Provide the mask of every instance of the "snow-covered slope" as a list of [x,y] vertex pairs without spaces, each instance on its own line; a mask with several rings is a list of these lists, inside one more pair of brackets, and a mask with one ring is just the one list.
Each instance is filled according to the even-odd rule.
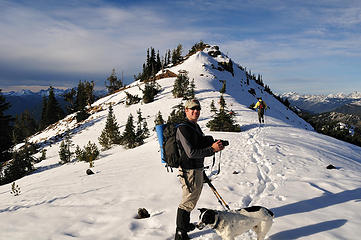
[[[181,64],[168,69],[176,74],[180,70],[187,70],[190,78],[195,80],[197,97],[203,106],[199,123],[206,134],[212,134],[214,138],[228,140],[231,144],[216,158],[221,164],[220,175],[215,175],[217,169],[206,170],[216,188],[232,209],[254,205],[262,205],[271,209],[277,215],[269,234],[271,240],[292,239],[343,239],[356,240],[360,237],[361,211],[360,205],[361,193],[361,148],[317,133],[307,124],[252,81],[247,86],[245,73],[234,64],[234,77],[230,72],[216,70],[218,62],[230,60],[223,54],[213,58],[206,53],[212,49],[206,49],[191,56]],[[159,146],[154,131],[144,145],[127,151],[121,146],[115,146],[110,150],[101,152],[99,159],[95,161],[94,175],[89,176],[85,174],[88,164],[76,162],[60,166],[58,153],[62,133],[67,129],[72,129],[71,139],[75,145],[84,146],[89,140],[98,144],[97,139],[105,125],[108,105],[112,103],[117,120],[123,132],[129,113],[135,116],[138,108],[147,119],[149,128],[153,128],[155,116],[160,110],[165,120],[174,106],[183,100],[173,98],[171,92],[175,77],[158,80],[163,89],[153,103],[124,106],[125,93],[121,92],[102,98],[93,104],[95,111],[85,123],[76,125],[73,114],[30,139],[34,142],[41,142],[47,150],[47,159],[37,164],[38,171],[17,181],[22,193],[17,197],[10,195],[11,185],[0,186],[0,239],[105,239],[171,239],[175,231],[175,217],[181,194],[176,172],[169,174],[160,162]],[[211,117],[210,106],[211,100],[218,101],[222,84],[219,80],[227,80],[227,90],[225,97],[228,108],[236,112],[236,120],[242,127],[241,133],[210,132],[205,126]],[[259,127],[256,112],[248,108],[250,104],[256,102],[256,97],[262,97],[270,107],[266,114],[266,125]],[[205,187],[197,207],[222,209],[209,188]],[[211,230],[201,230],[189,234],[193,239],[221,239]],[[136,219],[137,209],[145,207],[152,216],[147,219]],[[132,94],[141,94],[139,88],[143,85],[136,81],[126,90]],[[247,232],[237,239],[255,239],[253,232]],[[195,209],[190,219],[196,222],[199,213]],[[325,168],[331,163],[338,169],[329,170]],[[255,97],[247,91],[252,88],[256,91]],[[206,158],[207,165],[211,165],[212,159]]]
[[287,98],[291,104],[291,106],[296,106],[301,109],[304,110],[315,113],[320,113],[332,111],[338,108],[341,108],[346,105],[350,105],[360,106],[361,98],[361,93],[356,91],[350,94],[338,93],[340,94],[318,95],[301,95],[297,93],[293,92],[281,94],[280,97],[285,99]]

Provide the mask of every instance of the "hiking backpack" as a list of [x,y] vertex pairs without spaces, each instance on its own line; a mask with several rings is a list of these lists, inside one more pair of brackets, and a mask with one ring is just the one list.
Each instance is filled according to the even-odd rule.
[[176,134],[177,128],[181,125],[187,125],[185,124],[180,124],[170,123],[168,124],[156,125],[156,129],[158,140],[160,146],[161,152],[161,157],[162,163],[165,163],[168,170],[168,167],[173,168],[177,168],[180,166],[181,158],[181,151],[176,140]]
[[260,109],[264,109],[264,105],[263,101],[261,101],[259,107]]
[[[176,168],[180,167],[181,161],[181,155],[182,151],[180,146],[178,144],[176,138],[176,132],[178,127],[182,125],[186,125],[192,127],[185,123],[178,124],[174,123],[156,125],[156,131],[161,152],[161,160],[163,164],[164,162],[168,172],[170,167],[171,172],[173,172],[172,168]],[[213,142],[215,141],[212,136],[208,136],[205,142]],[[213,157],[213,163],[211,169],[213,169],[215,162],[215,154]],[[220,172],[220,162],[219,160],[218,170],[217,174],[221,173]]]

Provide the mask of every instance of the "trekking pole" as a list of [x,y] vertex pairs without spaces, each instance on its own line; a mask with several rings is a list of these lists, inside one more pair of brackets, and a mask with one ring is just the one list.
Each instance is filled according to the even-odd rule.
[[203,170],[203,173],[204,181],[208,184],[212,191],[215,195],[218,200],[218,201],[222,206],[223,208],[227,208],[229,211],[230,209],[228,205],[223,199],[217,191],[215,187],[213,185],[210,180],[207,176]]
[[211,189],[218,201],[225,210],[228,210],[226,208],[219,197],[219,196],[216,191],[212,188]]
[[216,197],[218,201],[222,206],[224,209],[225,210],[230,210],[228,205],[224,203],[224,201],[215,189],[211,188],[212,191]]

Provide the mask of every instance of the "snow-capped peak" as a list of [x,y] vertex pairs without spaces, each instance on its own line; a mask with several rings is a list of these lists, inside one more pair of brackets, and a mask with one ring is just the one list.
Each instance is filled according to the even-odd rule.
[[288,99],[292,106],[296,106],[302,109],[313,112],[318,113],[327,112],[341,107],[345,105],[350,104],[359,105],[361,98],[361,93],[356,91],[355,92],[348,94],[341,93],[335,94],[324,95],[320,95],[300,94],[293,92],[282,94],[279,96],[285,99]]

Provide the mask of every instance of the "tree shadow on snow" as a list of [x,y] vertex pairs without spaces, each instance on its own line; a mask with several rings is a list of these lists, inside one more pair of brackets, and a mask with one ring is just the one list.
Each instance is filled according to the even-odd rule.
[[241,131],[244,132],[248,131],[252,129],[257,128],[261,125],[255,123],[254,124],[250,124],[244,125],[241,126]]
[[53,168],[62,166],[63,165],[59,163],[55,163],[50,165],[44,166],[42,166],[37,168],[32,172],[28,175],[30,175],[37,174],[42,172]]
[[[18,205],[10,206],[4,209],[0,209],[0,214],[6,212],[13,212],[17,211],[21,209],[29,209],[33,207],[50,204],[54,204],[54,202],[55,202],[67,199],[73,196],[81,195],[97,191],[108,187],[110,186],[105,186],[107,187],[103,187],[94,189],[87,190],[82,192],[76,192],[65,195],[66,196],[54,197],[53,199],[45,200],[42,201],[37,203],[26,205],[27,204],[22,205]],[[59,206],[59,207],[63,206],[60,202],[59,205],[51,205],[54,206]]]
[[276,208],[271,209],[275,214],[276,217],[280,217],[299,213],[303,213],[313,211],[319,209],[325,208],[330,206],[354,200],[359,201],[361,200],[361,188],[355,188],[357,189],[343,191],[343,192],[333,194],[328,192],[323,195],[319,197],[314,198],[301,201]]
[[339,228],[345,224],[346,224],[347,220],[345,219],[340,219],[336,220],[333,220],[320,223],[302,227],[277,233],[269,237],[269,239],[274,240],[290,240],[308,236],[322,232],[327,231],[334,229]]
[[241,131],[244,132],[251,130],[251,129],[260,128],[260,125],[262,128],[265,127],[283,127],[281,128],[292,127],[288,125],[271,124],[267,124],[267,123],[261,125],[259,123],[251,123],[253,124],[249,124],[243,125],[241,127]]

